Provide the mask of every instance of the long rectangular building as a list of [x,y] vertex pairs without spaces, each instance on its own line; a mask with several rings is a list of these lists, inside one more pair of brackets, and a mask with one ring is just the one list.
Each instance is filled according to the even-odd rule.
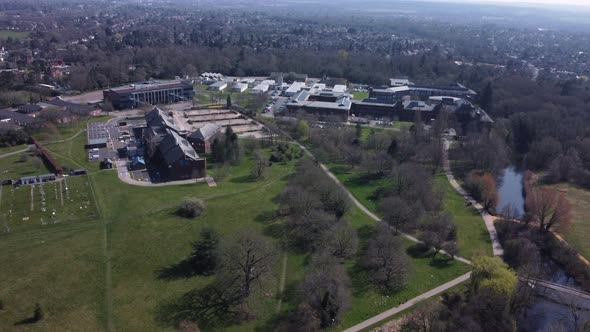
[[134,108],[143,105],[151,105],[173,103],[181,101],[191,101],[195,94],[193,84],[189,82],[180,81],[164,82],[159,82],[151,81],[109,89],[103,91],[104,101],[110,102],[115,109],[121,109]]

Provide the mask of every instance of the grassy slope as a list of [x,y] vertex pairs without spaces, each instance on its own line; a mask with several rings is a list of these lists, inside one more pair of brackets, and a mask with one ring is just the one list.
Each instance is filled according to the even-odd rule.
[[573,248],[579,251],[585,258],[590,259],[590,243],[588,240],[590,237],[590,191],[579,188],[569,184],[559,184],[553,186],[566,192],[566,196],[572,205],[573,209],[573,216],[571,226],[558,228],[557,230]]

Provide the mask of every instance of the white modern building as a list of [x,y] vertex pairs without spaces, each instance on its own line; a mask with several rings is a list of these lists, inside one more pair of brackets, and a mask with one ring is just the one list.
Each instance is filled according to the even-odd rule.
[[227,89],[227,83],[224,81],[219,81],[212,84],[208,87],[208,90],[215,91],[223,91],[226,87]]
[[244,83],[235,83],[231,89],[232,92],[236,92],[240,93],[246,91],[248,87],[248,84]]

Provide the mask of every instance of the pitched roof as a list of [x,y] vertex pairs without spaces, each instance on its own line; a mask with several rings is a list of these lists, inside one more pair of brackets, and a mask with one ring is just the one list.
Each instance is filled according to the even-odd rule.
[[158,146],[160,154],[168,165],[170,165],[183,158],[187,158],[195,160],[199,159],[199,157],[193,148],[187,140],[181,137],[175,131],[167,129],[166,134]]
[[5,110],[0,110],[0,120],[7,119],[9,119],[13,121],[18,124],[33,124],[38,123],[43,121],[39,119],[31,116],[30,116],[16,112],[7,110],[3,109]]
[[162,110],[157,107],[155,107],[152,111],[148,112],[145,116],[146,121],[148,127],[162,127],[170,129],[178,133],[181,130],[176,125],[171,117],[169,116]]
[[220,131],[221,127],[215,124],[211,123],[207,123],[207,124],[203,126],[194,132],[188,137],[190,138],[204,140],[206,140],[210,138]]

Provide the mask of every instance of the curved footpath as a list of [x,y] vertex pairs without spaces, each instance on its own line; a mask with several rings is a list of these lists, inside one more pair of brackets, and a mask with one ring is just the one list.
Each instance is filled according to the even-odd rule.
[[474,199],[461,187],[452,174],[448,152],[451,143],[449,140],[445,139],[443,143],[443,168],[447,178],[455,190],[460,194],[475,207],[483,219],[484,221],[492,242],[493,254],[495,256],[504,256],[504,251],[498,238],[497,232],[494,225],[494,221],[498,218],[486,213],[486,212],[483,206]]
[[[437,295],[468,280],[471,276],[471,271],[461,276],[415,297],[397,306],[368,319],[343,331],[346,332],[356,332],[361,331],[379,323],[421,302]],[[292,142],[299,147],[308,155],[317,162],[321,168],[348,196],[355,206],[361,210],[372,219],[378,222],[382,221],[378,216],[373,213],[355,198],[352,194],[342,183],[326,166],[319,162],[311,152],[303,145],[297,141]],[[421,241],[410,235],[400,232],[401,235],[414,242],[420,243]],[[471,261],[461,257],[455,256],[455,259],[471,266]],[[442,250],[441,253],[448,254]]]

